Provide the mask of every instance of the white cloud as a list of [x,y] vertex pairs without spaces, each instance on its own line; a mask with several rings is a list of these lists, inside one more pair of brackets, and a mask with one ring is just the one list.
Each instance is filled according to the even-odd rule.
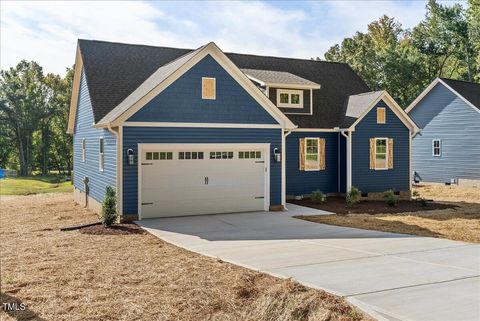
[[135,1],[106,2],[2,2],[1,3],[1,68],[4,69],[15,65],[21,59],[35,60],[43,66],[47,72],[65,73],[65,69],[74,63],[76,40],[81,38],[176,47],[195,48],[214,40],[224,51],[305,58],[320,56],[332,45],[351,35],[358,30],[366,30],[367,24],[384,14],[394,17],[406,27],[411,27],[423,18],[425,2],[367,1],[346,2],[338,1],[313,3],[259,2],[146,2]]

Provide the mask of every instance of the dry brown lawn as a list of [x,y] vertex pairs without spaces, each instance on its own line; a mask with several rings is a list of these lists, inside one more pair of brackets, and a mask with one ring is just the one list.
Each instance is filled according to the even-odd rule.
[[15,313],[0,311],[0,320],[210,320],[368,320],[365,316],[346,303],[343,299],[318,290],[307,288],[289,280],[280,279],[187,251],[162,241],[149,234],[111,235],[96,235],[82,234],[77,231],[61,232],[58,228],[97,220],[94,214],[74,204],[70,194],[46,194],[0,199],[1,221],[1,280],[2,302],[21,302],[27,305],[27,311]]
[[389,232],[393,232],[443,238],[460,241],[480,243],[480,189],[476,188],[460,188],[456,186],[428,185],[415,187],[414,190],[419,192],[422,197],[455,205],[455,207],[448,209],[390,214],[343,214],[324,216],[310,216],[301,218],[313,222]]

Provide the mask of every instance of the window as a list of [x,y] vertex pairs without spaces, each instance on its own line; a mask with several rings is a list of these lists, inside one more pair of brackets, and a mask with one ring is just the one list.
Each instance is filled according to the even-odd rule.
[[387,159],[387,138],[376,138],[375,141],[375,169],[388,169],[387,164],[388,166]]
[[377,108],[377,123],[380,124],[385,124],[386,122],[386,109],[384,107],[381,107]]
[[292,90],[278,89],[277,92],[277,107],[296,108],[303,108],[303,91],[301,90]]
[[193,159],[193,160],[200,159],[204,159],[204,153],[202,152],[179,152],[179,160],[183,160],[186,159],[186,160]]
[[99,168],[102,172],[104,168],[104,138],[102,137],[103,138],[99,138]]
[[202,99],[210,99],[212,100],[216,99],[216,80],[217,79],[213,78],[202,77]]
[[319,168],[319,139],[317,138],[306,138],[305,141],[305,170],[318,170]]
[[172,160],[173,158],[173,153],[171,152],[146,152],[146,160]]
[[261,151],[240,151],[239,154],[239,159],[261,159]]
[[233,159],[234,153],[232,152],[227,152],[217,151],[215,152],[210,152],[210,159]]
[[82,162],[85,162],[86,160],[86,140],[84,137],[82,140]]
[[441,140],[439,139],[435,139],[433,140],[432,141],[432,155],[437,157],[441,156]]

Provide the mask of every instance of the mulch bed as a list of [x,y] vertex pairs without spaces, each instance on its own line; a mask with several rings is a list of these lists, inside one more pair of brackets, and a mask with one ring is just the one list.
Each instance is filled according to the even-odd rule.
[[290,200],[287,202],[299,205],[323,210],[339,214],[378,214],[397,213],[412,212],[433,210],[455,208],[459,206],[451,204],[432,202],[428,202],[426,207],[422,207],[417,201],[401,201],[394,207],[388,206],[384,201],[362,201],[354,206],[352,207],[347,207],[344,197],[328,197],[326,202],[322,204],[317,203],[308,198],[305,198],[301,200]]
[[137,225],[130,223],[128,224],[115,224],[108,228],[102,225],[98,225],[90,226],[79,229],[79,232],[83,234],[98,235],[122,235],[143,234],[147,233]]

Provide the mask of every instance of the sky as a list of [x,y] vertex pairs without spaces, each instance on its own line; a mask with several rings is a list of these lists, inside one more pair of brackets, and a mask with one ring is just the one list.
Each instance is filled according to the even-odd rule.
[[[424,18],[426,1],[385,1],[343,1],[297,2],[277,1],[221,2],[179,1],[175,2],[121,1],[89,2],[85,1],[53,2],[0,1],[0,64],[2,70],[14,66],[22,59],[35,60],[43,66],[45,72],[52,72],[64,75],[67,67],[74,65],[76,43],[78,38],[184,48],[196,48],[213,40],[223,51],[300,58],[321,57],[333,45],[352,35],[357,31],[366,31],[367,25],[384,14],[394,18],[406,28],[411,28]],[[465,1],[442,1],[449,4],[459,2],[466,6]]]

